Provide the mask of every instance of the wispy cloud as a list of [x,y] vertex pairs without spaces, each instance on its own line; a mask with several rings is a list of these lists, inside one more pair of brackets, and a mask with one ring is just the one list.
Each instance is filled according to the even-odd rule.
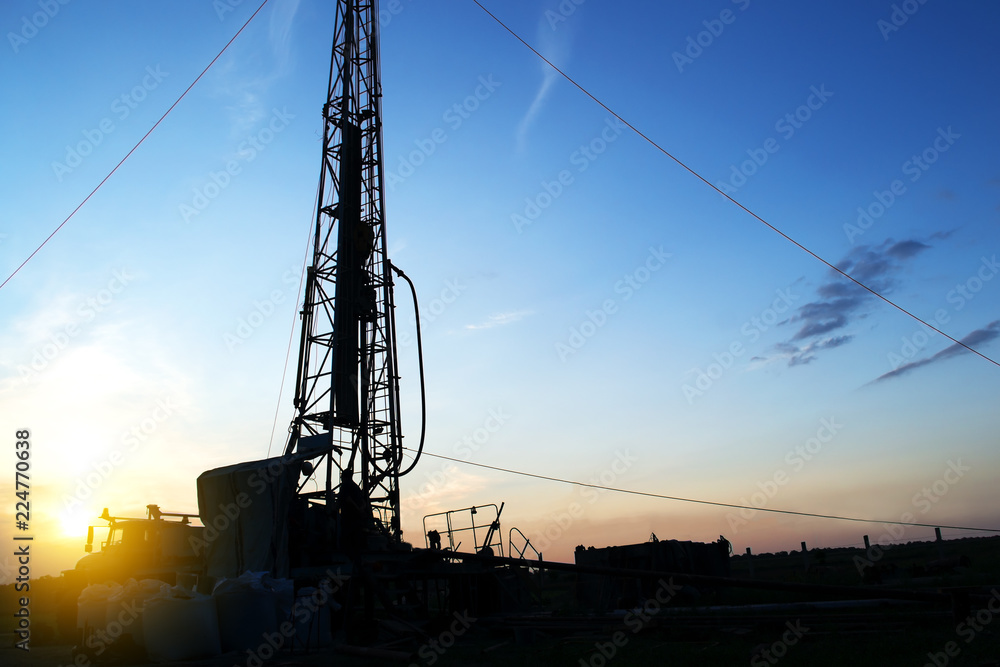
[[273,83],[288,73],[292,62],[292,27],[301,0],[285,0],[273,4],[269,19],[266,39],[271,58],[261,54],[259,46],[248,52],[253,47],[247,46],[241,51],[234,52],[216,66],[216,95],[227,100],[225,107],[230,116],[234,134],[243,134],[261,122],[268,114],[267,92]]
[[276,59],[277,69],[282,72],[290,61],[292,25],[301,0],[282,0],[284,1],[275,5],[269,21],[269,40],[272,51]]
[[545,65],[545,71],[543,74],[543,79],[540,87],[528,110],[518,125],[516,136],[518,150],[523,151],[526,145],[527,134],[530,127],[543,106],[550,90],[559,76],[557,72]]
[[526,309],[519,311],[512,311],[490,315],[486,321],[478,324],[469,324],[464,327],[468,330],[476,330],[487,329],[514,323],[534,313]]
[[[881,382],[894,377],[898,377],[930,364],[944,360],[968,352],[966,348],[961,345],[954,343],[930,357],[907,363],[873,380],[870,384]],[[991,341],[1000,336],[1000,320],[995,320],[984,327],[976,330],[961,339],[961,343],[973,348]]]
[[458,469],[455,465],[450,464],[442,470],[443,483],[427,483],[420,486],[418,492],[403,499],[403,507],[416,510],[425,515],[446,509],[456,507],[475,493],[481,490],[487,483],[486,477]]
[[799,345],[792,342],[782,342],[775,345],[771,348],[771,353],[766,356],[755,356],[751,358],[749,369],[754,370],[778,362],[784,362],[790,367],[809,364],[816,359],[815,354],[823,350],[833,349],[849,343],[854,339],[854,334],[820,338],[804,345]]
[[816,358],[815,353],[824,350],[837,348],[848,343],[854,339],[854,335],[842,335],[821,339],[810,343],[801,348],[796,348],[789,357],[788,362],[789,366],[802,365],[810,363]]
[[956,229],[950,229],[952,230],[947,230],[936,232],[930,236],[930,240],[944,240],[950,237],[955,233]]
[[[542,75],[542,80],[535,96],[517,127],[516,134],[517,149],[522,152],[526,147],[529,130],[544,106],[551,90],[560,76],[556,71],[545,62],[539,61]],[[569,59],[571,32],[567,30],[555,34],[543,20],[539,25],[538,38],[541,53],[550,61],[557,65]]]
[[[857,321],[867,316],[866,307],[876,298],[869,292],[831,269],[827,281],[818,287],[816,299],[803,305],[790,317],[780,324],[797,326],[796,331],[789,339],[774,346],[770,355],[754,358],[755,366],[761,366],[776,361],[785,361],[790,367],[808,364],[816,359],[818,353],[845,345],[854,339],[854,335],[842,331]],[[907,262],[932,247],[926,243],[915,239],[896,241],[890,239],[877,246],[859,245],[835,266],[882,295],[890,293],[897,284],[897,276]],[[934,236],[942,238],[948,234]]]
[[908,240],[896,243],[889,247],[886,252],[891,256],[897,259],[903,260],[908,259],[931,247],[917,240]]

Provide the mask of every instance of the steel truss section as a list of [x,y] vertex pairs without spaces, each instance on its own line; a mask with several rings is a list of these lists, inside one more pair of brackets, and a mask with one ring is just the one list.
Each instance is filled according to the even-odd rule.
[[323,450],[326,480],[325,490],[303,494],[330,504],[338,493],[344,471],[368,495],[379,529],[397,541],[400,537],[398,475],[402,458],[393,294],[385,233],[378,16],[377,1],[337,0],[335,31],[327,98],[323,111],[325,126],[312,263],[307,273],[294,404],[296,410],[285,451]]

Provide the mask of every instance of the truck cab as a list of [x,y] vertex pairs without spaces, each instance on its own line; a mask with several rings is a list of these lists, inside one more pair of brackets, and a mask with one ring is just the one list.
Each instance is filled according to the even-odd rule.
[[[99,527],[91,526],[88,530],[88,541],[85,548],[88,554],[77,563],[76,569],[90,584],[111,581],[123,583],[128,579],[157,579],[175,585],[178,573],[199,574],[203,571],[204,555],[198,545],[202,543],[203,526],[191,524],[191,520],[198,517],[194,514],[164,513],[155,505],[148,505],[146,518],[112,517],[106,508],[100,518],[108,522],[107,526]],[[99,542],[100,550],[94,553],[94,528],[107,530],[107,538]]]

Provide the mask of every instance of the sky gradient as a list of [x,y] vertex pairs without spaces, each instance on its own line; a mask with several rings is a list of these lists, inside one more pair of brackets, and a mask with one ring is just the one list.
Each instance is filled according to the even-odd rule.
[[[382,63],[387,233],[390,258],[415,281],[420,297],[428,394],[427,451],[467,461],[649,493],[826,514],[1000,528],[996,491],[999,370],[845,279],[702,183],[552,70],[470,0],[382,2]],[[81,555],[86,528],[106,506],[119,515],[140,515],[148,502],[177,511],[196,511],[195,478],[204,470],[280,452],[289,420],[296,350],[285,360],[296,316],[320,164],[322,116],[333,31],[333,8],[312,0],[271,0],[194,88],[78,213],[0,292],[0,427],[11,472],[16,429],[32,433],[32,520],[40,575],[70,568]],[[826,260],[932,325],[995,359],[1000,357],[1000,166],[996,160],[1000,6],[978,3],[777,2],[544,2],[482,4],[615,112],[718,188]],[[0,253],[4,279],[65,219],[168,109],[260,3],[15,2],[0,7],[3,76]],[[934,530],[908,527],[895,537],[883,526],[734,510],[558,484],[427,457],[402,481],[404,538],[422,546],[421,516],[442,510],[505,501],[503,532],[516,525],[555,560],[569,560],[576,545],[634,544],[650,537],[712,541],[725,534],[740,552],[861,544],[861,536],[927,539]],[[416,446],[420,417],[412,309],[401,291],[396,294],[405,443]],[[5,493],[2,537],[13,532],[14,493]]]

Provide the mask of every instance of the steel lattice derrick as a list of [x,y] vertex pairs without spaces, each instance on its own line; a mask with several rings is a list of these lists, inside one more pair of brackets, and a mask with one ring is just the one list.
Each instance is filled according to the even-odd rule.
[[377,1],[338,0],[327,100],[323,108],[325,124],[312,264],[307,273],[294,404],[296,411],[285,453],[306,448],[326,451],[326,490],[309,495],[331,500],[341,484],[341,471],[347,471],[367,496],[382,528],[396,539],[400,538],[398,480],[402,451],[398,404],[399,398],[393,298],[389,261],[386,255]]

